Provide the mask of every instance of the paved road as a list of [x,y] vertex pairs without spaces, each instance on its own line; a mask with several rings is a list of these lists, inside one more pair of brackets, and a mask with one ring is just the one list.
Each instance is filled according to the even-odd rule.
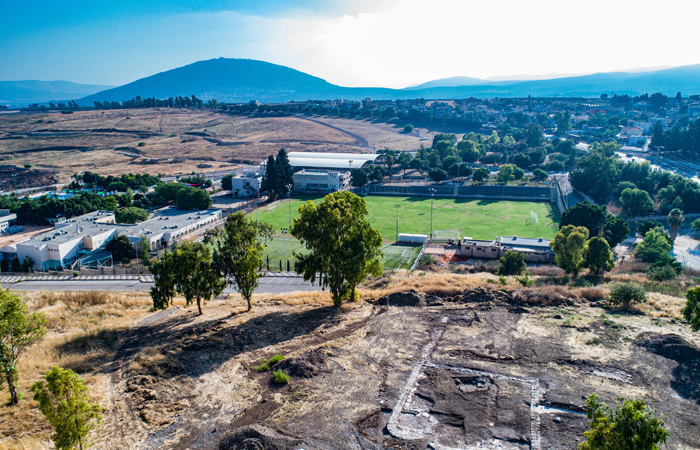
[[[2,286],[17,291],[88,291],[92,290],[103,291],[149,291],[153,283],[141,282],[137,280],[83,280],[79,281],[67,280],[65,281],[26,281]],[[268,276],[261,279],[260,286],[255,292],[277,294],[302,291],[321,291],[320,286],[303,281],[302,277],[294,276]],[[232,293],[237,291],[232,288],[227,288],[225,292]]]

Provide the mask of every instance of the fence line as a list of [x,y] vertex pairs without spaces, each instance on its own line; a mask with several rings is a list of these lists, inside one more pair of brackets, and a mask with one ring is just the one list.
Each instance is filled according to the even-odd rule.
[[369,185],[367,193],[371,195],[385,195],[390,196],[395,195],[429,197],[434,194],[435,197],[452,198],[484,198],[504,200],[523,200],[532,201],[555,202],[557,196],[556,187],[548,186],[519,186],[497,185],[432,185],[416,185],[404,186],[377,184]]

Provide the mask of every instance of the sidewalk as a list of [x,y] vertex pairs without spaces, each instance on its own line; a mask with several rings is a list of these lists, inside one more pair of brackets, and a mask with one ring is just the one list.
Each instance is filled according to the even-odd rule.
[[33,274],[31,275],[4,275],[0,276],[0,283],[5,284],[12,284],[25,281],[72,281],[100,281],[123,280],[137,280],[146,283],[152,283],[154,280],[152,275],[83,275],[76,277],[69,276],[41,275]]

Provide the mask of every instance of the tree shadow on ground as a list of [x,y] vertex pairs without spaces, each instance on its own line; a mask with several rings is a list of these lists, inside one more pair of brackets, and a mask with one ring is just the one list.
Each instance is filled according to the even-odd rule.
[[164,356],[161,374],[167,378],[185,374],[192,377],[197,377],[215,370],[224,363],[244,353],[290,341],[296,337],[310,334],[322,327],[338,323],[340,318],[337,308],[329,306],[310,309],[271,312],[257,317],[252,317],[244,323],[235,326],[228,322],[231,316],[208,320],[198,321],[189,314],[180,314],[150,325],[142,324],[130,330],[115,354],[112,363],[102,365],[101,370],[107,373],[113,372],[124,366],[145,347],[161,347],[160,353]]

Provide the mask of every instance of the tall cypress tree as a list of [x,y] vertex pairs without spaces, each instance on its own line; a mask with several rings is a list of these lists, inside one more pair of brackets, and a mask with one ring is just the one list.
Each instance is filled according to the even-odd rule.
[[266,170],[264,178],[262,184],[261,189],[268,192],[269,200],[275,200],[279,194],[279,173],[274,155],[270,155],[267,160],[266,165]]
[[281,195],[286,195],[289,191],[288,186],[293,185],[293,170],[288,158],[286,150],[283,147],[278,153],[276,160],[278,174],[278,178],[277,182],[280,194]]

